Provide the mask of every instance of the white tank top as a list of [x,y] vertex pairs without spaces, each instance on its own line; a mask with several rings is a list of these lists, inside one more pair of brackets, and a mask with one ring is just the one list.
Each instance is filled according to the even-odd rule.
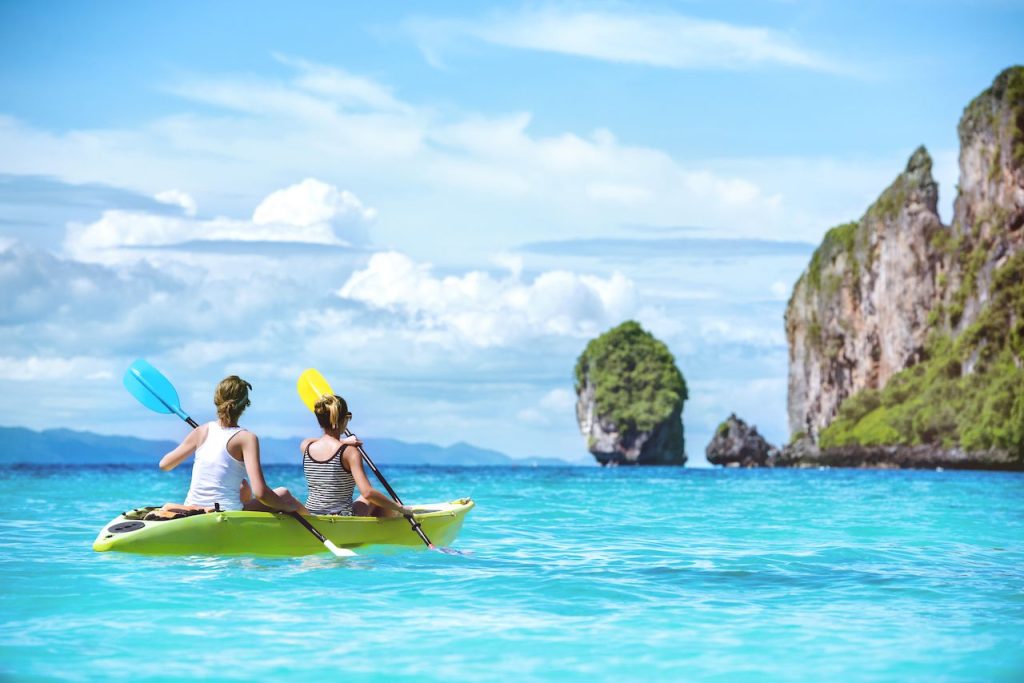
[[216,422],[209,422],[206,440],[196,449],[190,488],[184,504],[211,507],[218,502],[222,510],[241,510],[243,506],[239,497],[239,491],[242,480],[247,476],[244,464],[234,459],[226,450],[228,440],[244,428],[238,427],[223,428]]

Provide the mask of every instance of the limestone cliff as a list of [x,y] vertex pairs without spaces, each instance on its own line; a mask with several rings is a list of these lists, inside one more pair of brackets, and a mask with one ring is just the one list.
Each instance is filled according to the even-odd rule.
[[858,221],[831,229],[797,283],[786,312],[786,330],[790,353],[788,407],[791,432],[803,432],[814,438],[834,418],[844,398],[864,388],[881,388],[894,374],[919,358],[927,332],[926,318],[937,298],[937,281],[941,268],[941,256],[930,247],[936,232],[943,230],[936,209],[939,190],[931,174],[932,160],[924,148],[916,150],[904,171]]
[[844,458],[870,462],[886,456],[859,452],[857,447],[934,446],[958,462],[969,462],[973,451],[984,461],[1002,462],[1024,456],[1024,249],[1024,68],[1016,66],[1000,74],[991,87],[969,104],[960,123],[960,179],[952,226],[941,225],[936,209],[938,190],[931,174],[931,159],[923,147],[914,152],[905,169],[858,221],[831,229],[795,286],[785,317],[790,359],[788,411],[793,436],[827,448],[846,448]]
[[681,414],[687,395],[686,383],[667,347],[634,322],[628,321],[589,342],[576,364],[577,420],[589,450],[602,465],[636,464],[643,465],[683,465],[686,460]]
[[1003,71],[990,88],[977,97],[966,109],[958,128],[960,143],[960,179],[949,238],[945,243],[937,245],[946,256],[949,275],[942,292],[944,325],[957,335],[976,323],[992,292],[994,272],[1024,246],[1024,151],[1024,66]]

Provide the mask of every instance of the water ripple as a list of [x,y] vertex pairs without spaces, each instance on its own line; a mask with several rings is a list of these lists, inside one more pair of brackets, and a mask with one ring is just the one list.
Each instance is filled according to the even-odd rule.
[[[1020,680],[1024,666],[1024,477],[997,473],[813,471],[773,472],[656,470],[396,468],[389,478],[407,501],[432,501],[471,494],[477,502],[456,545],[469,556],[377,548],[345,562],[326,555],[302,558],[214,557],[153,558],[90,551],[95,531],[119,510],[178,498],[188,484],[185,475],[116,468],[2,468],[0,472],[0,609],[0,678],[64,680],[250,680],[255,677],[384,674],[388,680],[581,680],[702,679]],[[270,481],[302,491],[301,474],[290,468],[267,468]],[[51,500],[68,501],[56,515]]]

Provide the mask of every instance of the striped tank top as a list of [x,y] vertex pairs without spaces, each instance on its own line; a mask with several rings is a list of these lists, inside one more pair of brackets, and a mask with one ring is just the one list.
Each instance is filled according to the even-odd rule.
[[342,455],[345,446],[340,447],[331,458],[323,462],[314,460],[309,453],[308,445],[303,454],[303,467],[309,493],[305,506],[312,514],[352,515],[352,499],[355,483],[353,476],[344,466]]

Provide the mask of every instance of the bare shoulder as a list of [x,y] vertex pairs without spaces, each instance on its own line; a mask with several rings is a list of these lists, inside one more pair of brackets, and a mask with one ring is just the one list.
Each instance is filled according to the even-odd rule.
[[208,435],[208,424],[203,424],[193,430],[189,435],[190,441],[197,446],[202,444],[206,439]]
[[184,448],[193,451],[197,450],[206,440],[208,433],[208,426],[203,424],[189,432],[182,440],[178,448]]
[[304,453],[310,445],[318,440],[316,437],[311,437],[303,440],[300,445],[300,451]]
[[344,462],[348,465],[351,471],[353,465],[361,468],[362,461],[360,452],[355,446],[345,446],[342,455]]
[[326,434],[317,439],[313,439],[313,441],[320,442],[325,450],[337,451],[342,445],[340,441],[332,436]]
[[236,443],[240,445],[258,445],[259,441],[256,434],[246,429],[242,429],[229,439],[231,443]]
[[230,436],[226,444],[226,450],[233,458],[241,462],[248,455],[259,456],[259,448],[258,437],[253,433],[247,430],[243,429]]

